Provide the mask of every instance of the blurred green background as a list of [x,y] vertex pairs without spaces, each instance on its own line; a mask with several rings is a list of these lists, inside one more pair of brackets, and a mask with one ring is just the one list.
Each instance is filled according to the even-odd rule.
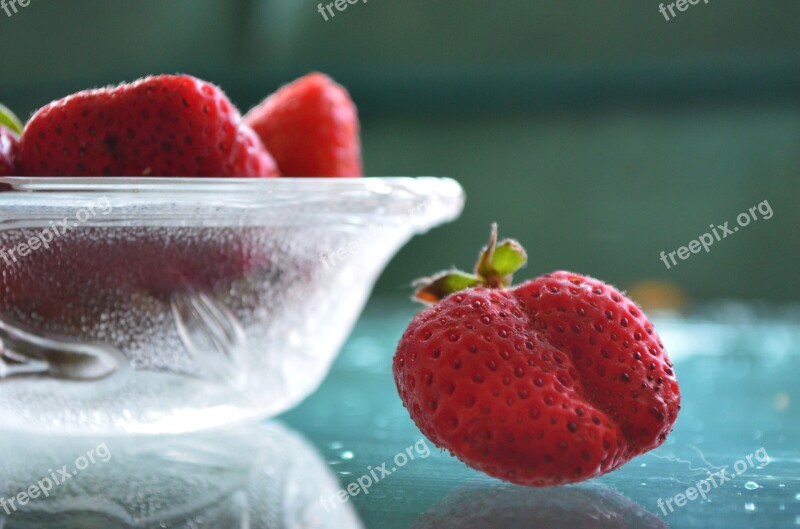
[[[136,0],[79,0],[64,2],[34,1],[11,18],[0,11],[0,99],[24,116],[51,100],[85,87],[131,80],[149,73],[188,72],[220,84],[244,111],[278,86],[314,69],[326,72],[348,87],[361,110],[366,169],[369,175],[440,175],[458,178],[468,193],[468,206],[461,220],[413,241],[390,265],[379,284],[379,292],[405,293],[411,279],[451,265],[470,266],[493,221],[500,222],[501,235],[517,237],[528,249],[532,259],[524,278],[562,267],[600,277],[625,288],[650,279],[678,285],[691,299],[738,298],[787,301],[800,299],[799,263],[800,131],[800,4],[795,0],[701,2],[667,22],[657,9],[660,2],[636,0],[579,1],[375,0],[356,3],[326,22],[317,10],[317,2],[301,0]],[[658,257],[661,251],[671,252],[707,231],[709,224],[722,224],[766,199],[775,213],[668,270]]]

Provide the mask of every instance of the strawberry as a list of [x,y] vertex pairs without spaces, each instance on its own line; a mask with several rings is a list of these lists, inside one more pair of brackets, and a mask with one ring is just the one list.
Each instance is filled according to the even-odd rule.
[[257,176],[279,176],[276,163],[269,152],[265,148],[254,130],[242,123],[239,127],[229,161],[222,173],[232,175]]
[[245,116],[245,120],[257,133],[275,158],[282,176],[330,177],[358,177],[363,175],[357,110],[346,89],[322,73],[311,73],[280,89],[254,108]]
[[0,177],[9,176],[20,176],[21,172],[19,168],[19,135],[22,130],[22,125],[14,113],[0,103]]
[[21,157],[22,167],[27,176],[134,176],[241,177],[278,176],[277,168],[271,156],[243,122],[238,111],[218,87],[190,76],[165,76],[148,77],[130,84],[84,91],[46,105],[33,116],[24,129],[21,139]]
[[19,176],[20,172],[18,168],[19,148],[19,140],[17,135],[7,127],[0,125],[0,177],[7,176]]
[[414,318],[400,341],[392,366],[400,397],[420,430],[436,445],[446,449],[468,465],[495,477],[528,486],[551,486],[581,481],[610,472],[637,456],[661,445],[674,425],[680,405],[680,392],[673,368],[651,323],[637,306],[616,289],[596,279],[567,272],[554,272],[509,289],[512,274],[527,261],[524,251],[515,240],[507,240],[497,244],[495,227],[489,244],[482,254],[474,275],[452,270],[425,281],[416,298],[434,304]]

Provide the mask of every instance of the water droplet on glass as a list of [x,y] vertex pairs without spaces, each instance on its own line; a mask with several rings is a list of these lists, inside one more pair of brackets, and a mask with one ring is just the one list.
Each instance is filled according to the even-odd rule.
[[745,511],[750,512],[752,512],[756,510],[755,504],[752,502],[746,502],[744,506],[745,507]]
[[759,486],[756,482],[750,481],[749,481],[745,483],[744,487],[749,490],[754,490],[759,488]]

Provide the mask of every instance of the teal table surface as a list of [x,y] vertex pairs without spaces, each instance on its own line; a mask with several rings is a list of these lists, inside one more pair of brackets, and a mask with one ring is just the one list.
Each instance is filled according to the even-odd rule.
[[779,528],[800,526],[800,392],[797,381],[800,368],[800,310],[725,304],[694,311],[691,316],[657,315],[652,319],[673,360],[682,389],[682,408],[674,431],[661,447],[596,480],[559,488],[533,489],[509,485],[473,471],[423,438],[398,399],[391,371],[394,348],[416,308],[408,299],[373,299],[320,389],[288,414],[266,422],[193,435],[162,438],[19,438],[0,435],[0,529],[69,528],[359,529],[676,528]]

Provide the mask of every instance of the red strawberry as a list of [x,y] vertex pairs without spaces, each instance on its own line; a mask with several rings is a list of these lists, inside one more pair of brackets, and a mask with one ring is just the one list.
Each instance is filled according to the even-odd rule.
[[19,176],[20,172],[18,167],[19,151],[19,140],[17,135],[5,126],[0,125],[0,177],[7,176]]
[[358,177],[363,175],[357,110],[347,91],[323,73],[311,73],[278,90],[245,116],[245,120],[257,133],[275,158],[282,175],[286,176],[329,177]]
[[[9,176],[21,176],[21,171],[19,165],[19,134],[22,130],[22,125],[14,113],[0,103],[0,177]],[[2,185],[1,189],[8,186]]]
[[548,486],[581,481],[610,472],[636,456],[660,446],[674,425],[680,405],[679,387],[670,362],[652,325],[638,307],[617,290],[593,278],[557,271],[508,290],[511,276],[527,259],[516,241],[505,241],[497,245],[495,233],[481,257],[475,276],[452,271],[431,279],[418,293],[418,298],[435,304],[415,317],[401,339],[394,361],[394,375],[401,398],[421,432],[470,466],[498,478],[525,485]]
[[[20,168],[19,157],[19,134],[22,130],[22,124],[13,112],[0,103],[0,177],[13,176],[21,176],[22,172]],[[11,188],[6,184],[0,184],[0,191],[5,191]]]
[[237,132],[236,139],[227,167],[223,170],[223,174],[250,176],[280,176],[276,163],[269,152],[265,148],[255,131],[245,124],[241,124]]
[[27,176],[130,176],[243,177],[278,176],[277,168],[270,155],[241,120],[239,112],[218,87],[190,76],[154,76],[129,84],[80,92],[49,104],[37,112],[26,126],[21,139],[21,160]]

